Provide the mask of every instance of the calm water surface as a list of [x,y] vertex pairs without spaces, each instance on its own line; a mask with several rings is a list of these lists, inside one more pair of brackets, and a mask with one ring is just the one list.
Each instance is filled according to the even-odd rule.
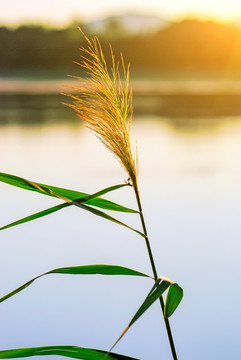
[[[140,166],[140,185],[144,211],[159,274],[170,277],[184,288],[184,301],[170,320],[180,360],[241,359],[240,330],[241,310],[240,264],[241,162],[241,117],[220,117],[216,118],[176,119],[146,114],[135,116],[132,131],[133,142],[137,141]],[[153,284],[151,280],[139,278],[88,276],[51,275],[40,279],[24,291],[0,305],[0,327],[1,349],[61,344],[76,345],[94,348],[109,349],[134,314]],[[122,265],[152,274],[144,243],[139,236],[115,224],[109,223],[77,208],[68,208],[44,218],[2,232],[0,244],[1,263],[0,297],[37,275],[57,267],[102,263]],[[46,111],[43,121],[33,124],[7,124],[0,126],[0,149],[1,171],[25,177],[32,180],[91,193],[105,187],[123,182],[127,176],[118,163],[80,123],[65,120],[58,123],[58,117],[53,110]],[[171,359],[170,353],[159,307],[157,302],[144,314],[119,343],[114,351],[145,360]],[[57,200],[0,183],[1,202],[0,207],[2,225],[57,204]],[[124,188],[106,197],[131,207],[136,207],[131,188]],[[5,111],[5,116],[34,116],[37,110],[20,108]],[[138,228],[140,224],[137,215],[113,215]]]

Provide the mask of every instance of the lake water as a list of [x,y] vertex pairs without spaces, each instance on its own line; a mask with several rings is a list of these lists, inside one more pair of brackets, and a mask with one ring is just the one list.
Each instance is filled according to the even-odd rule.
[[[179,358],[185,360],[241,360],[240,332],[241,328],[240,244],[241,184],[241,115],[216,116],[184,113],[182,117],[175,117],[153,111],[137,111],[134,117],[132,132],[133,145],[137,140],[140,168],[139,180],[144,212],[159,275],[168,276],[184,288],[184,300],[170,320]],[[1,349],[62,344],[104,349],[110,348],[141,304],[152,285],[151,279],[128,277],[49,275],[38,280],[25,290],[0,305],[0,329]],[[35,103],[26,98],[16,97],[7,103],[5,98],[1,97],[0,153],[1,171],[21,176],[31,180],[90,193],[111,185],[123,183],[127,176],[118,163],[98,141],[68,109],[54,105],[51,99],[34,98]],[[73,207],[62,210],[46,217],[2,232],[0,244],[0,291],[2,296],[39,274],[58,267],[101,263],[122,265],[151,274],[148,257],[143,239],[129,230]],[[172,359],[158,303],[155,303],[133,326],[113,351],[145,360]],[[1,205],[0,226],[59,203],[57,200],[0,183]],[[106,197],[127,206],[137,208],[131,188],[124,188],[110,194]],[[139,219],[136,215],[112,215],[140,229]]]

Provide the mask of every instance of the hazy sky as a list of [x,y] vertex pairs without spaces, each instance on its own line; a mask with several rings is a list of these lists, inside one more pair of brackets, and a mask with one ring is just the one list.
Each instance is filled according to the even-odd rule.
[[116,14],[131,11],[135,11],[166,16],[173,18],[197,15],[199,16],[215,18],[221,20],[241,19],[241,0],[157,0],[40,0],[0,0],[0,24],[16,24],[22,22],[42,22],[63,25],[77,18],[85,20],[95,19],[110,14]]

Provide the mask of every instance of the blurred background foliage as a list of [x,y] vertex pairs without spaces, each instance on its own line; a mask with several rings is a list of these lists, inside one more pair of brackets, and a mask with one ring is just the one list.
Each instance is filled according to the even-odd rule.
[[110,17],[97,22],[85,23],[76,20],[66,28],[57,29],[34,25],[22,25],[17,28],[0,27],[0,47],[2,51],[0,59],[0,74],[4,75],[15,70],[19,71],[46,70],[56,73],[64,69],[71,71],[76,68],[72,60],[79,61],[79,49],[83,44],[84,38],[76,31],[79,25],[88,36],[97,35],[103,44],[104,53],[108,53],[107,49],[110,41],[116,54],[120,52],[124,53],[126,62],[130,62],[132,71],[149,71],[150,76],[152,69],[166,75],[175,70],[175,77],[177,72],[187,75],[210,73],[215,77],[221,72],[223,77],[227,76],[236,78],[241,76],[241,30],[238,25],[191,19],[174,22],[166,22],[154,17],[141,17],[130,15]]

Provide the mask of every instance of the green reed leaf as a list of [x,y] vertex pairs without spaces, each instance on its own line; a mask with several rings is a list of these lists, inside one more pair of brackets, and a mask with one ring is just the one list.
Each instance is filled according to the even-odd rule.
[[145,238],[146,236],[141,232],[120,221],[119,220],[114,218],[107,214],[97,209],[95,209],[89,206],[82,204],[74,204],[96,215],[101,217],[118,224],[123,226],[131,230],[132,230],[140,235]]
[[137,211],[122,206],[113,202],[103,199],[99,198],[99,196],[118,189],[129,185],[127,184],[122,184],[109,187],[90,195],[70,190],[54,187],[48,185],[44,185],[37,183],[12,175],[0,173],[0,181],[19,187],[23,188],[28,190],[35,191],[42,193],[46,195],[52,196],[63,199],[67,202],[64,203],[23,218],[12,223],[6,225],[0,228],[0,231],[20,224],[25,223],[52,213],[61,209],[68,206],[73,205],[77,206],[94,214],[102,217],[113,222],[117,223],[130,229],[138,233],[139,235],[144,236],[142,233],[134,229],[120,221],[98,210],[83,204],[88,204],[99,207],[117,211],[137,213]]
[[166,279],[160,278],[158,278],[155,282],[155,283],[151,290],[142,304],[130,322],[117,340],[111,348],[110,350],[112,350],[120,340],[134,323],[157,299],[162,296],[162,295],[171,284],[172,282]]
[[60,273],[63,274],[91,274],[110,275],[128,275],[133,276],[150,277],[150,276],[144,273],[128,268],[121,266],[115,265],[97,264],[95,265],[87,265],[71,267],[67,267],[55,269],[48,272],[46,274]]
[[113,353],[109,353],[102,350],[85,348],[74,346],[66,346],[62,345],[60,346],[51,346],[39,347],[25,348],[6,350],[0,351],[0,359],[5,359],[18,358],[43,355],[46,356],[55,355],[68,357],[77,359],[88,360],[139,360],[128,356]]
[[0,228],[0,231],[21,224],[31,221],[44,216],[48,215],[61,209],[69,206],[73,204],[96,215],[104,218],[108,220],[128,228],[134,231],[143,237],[145,237],[145,235],[137,230],[118,220],[103,212],[88,206],[82,204],[77,201],[69,203],[64,203],[42,211],[31,215],[14,222],[6,225]]
[[38,192],[50,196],[62,199],[66,201],[67,200],[83,202],[90,205],[109,210],[124,212],[137,213],[137,210],[130,209],[105,199],[99,198],[101,195],[128,185],[129,184],[123,184],[109,187],[91,195],[85,193],[53,186],[37,183],[17,176],[4,173],[0,173],[0,181],[8,184],[28,190]]
[[50,274],[64,274],[81,275],[79,274],[92,275],[96,274],[105,275],[125,275],[132,276],[151,277],[143,273],[132,269],[120,266],[114,265],[96,264],[94,265],[88,265],[69,267],[58,268],[47,272],[40,275],[32,279],[11,292],[4,296],[0,298],[0,303],[4,301],[18,293],[23,290],[30,285],[36,280],[41,277]]
[[180,303],[183,297],[183,289],[176,283],[174,283],[169,287],[165,303],[164,312],[164,316],[167,318],[171,316],[174,312]]
[[[123,184],[120,185],[117,185],[109,187],[91,195],[87,195],[80,198],[74,200],[64,199],[68,201],[67,202],[42,211],[34,214],[4,226],[0,228],[0,231],[20,224],[25,223],[52,213],[70,205],[74,205],[92,213],[96,215],[123,226],[134,231],[143,237],[145,237],[145,235],[139,231],[118,220],[111,216],[99,210],[83,204],[88,202],[86,201],[94,201],[96,197],[103,194],[120,188],[129,185]],[[129,212],[135,212],[137,211],[121,207],[122,211]],[[111,202],[111,207],[113,203],[116,209],[118,205]],[[59,197],[59,194],[55,193],[55,197]],[[36,182],[35,184],[37,187],[38,185]],[[65,199],[63,198],[61,194],[61,198]]]
[[31,215],[6,225],[0,228],[0,231],[18,225],[34,220],[50,214],[59,210],[66,207],[70,206],[71,204],[66,202],[66,203],[61,204],[47,209]]

